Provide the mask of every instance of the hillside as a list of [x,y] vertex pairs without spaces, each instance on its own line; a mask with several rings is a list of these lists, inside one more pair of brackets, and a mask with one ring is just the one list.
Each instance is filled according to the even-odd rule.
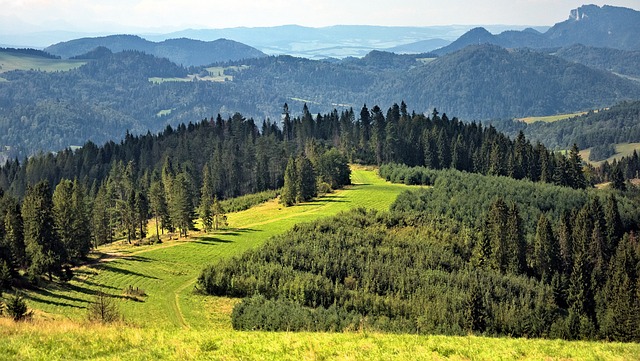
[[640,81],[640,51],[635,51],[606,48],[601,48],[578,44],[560,48],[552,54],[566,60],[582,64],[594,68],[608,71],[635,79]]
[[448,113],[455,112],[467,120],[500,118],[567,113],[608,106],[622,100],[640,98],[640,84],[611,74],[558,58],[529,51],[509,51],[493,46],[472,46],[435,60],[432,54],[402,55],[375,51],[361,59],[346,59],[340,62],[316,61],[285,56],[243,60],[217,67],[213,79],[210,70],[198,68],[189,71],[166,60],[135,52],[109,54],[103,51],[86,56],[96,58],[87,65],[66,72],[50,73],[31,71],[4,73],[3,78],[10,81],[0,83],[0,143],[13,149],[8,156],[25,156],[41,150],[57,150],[73,145],[81,145],[88,139],[98,143],[123,137],[127,129],[134,134],[159,131],[167,125],[213,117],[219,113],[226,116],[239,112],[257,120],[280,118],[282,104],[288,102],[293,112],[299,112],[304,103],[308,103],[313,113],[361,107],[361,98],[389,104],[400,99],[421,106],[420,113],[435,108]]
[[237,42],[225,39],[219,39],[208,42],[183,38],[177,39],[170,39],[159,42],[152,42],[135,35],[114,35],[112,36],[78,39],[51,45],[44,50],[50,53],[65,58],[69,58],[84,54],[98,47],[104,47],[109,49],[113,52],[120,52],[124,50],[136,50],[159,57],[166,58],[175,63],[185,66],[198,66],[222,62],[267,56],[254,48]]
[[[543,122],[536,122],[529,124],[522,122],[501,121],[493,123],[496,128],[512,136],[516,135],[519,131],[523,131],[526,136],[534,141],[539,141],[553,149],[569,149],[575,142],[581,150],[597,146],[607,146],[622,143],[633,143],[640,142],[640,102],[634,102],[624,102],[607,109],[602,109],[596,112],[592,111],[582,115],[549,123]],[[607,157],[593,159],[599,160]]]
[[447,54],[461,49],[469,45],[492,44],[507,48],[525,48],[540,49],[556,47],[564,47],[579,44],[587,46],[618,49],[623,50],[640,50],[640,12],[628,8],[609,6],[584,5],[576,9],[572,10],[568,19],[556,24],[545,32],[541,33],[533,29],[527,29],[520,31],[511,30],[493,34],[483,28],[473,28],[448,45],[435,51],[438,55]]
[[445,111],[456,108],[462,119],[486,119],[568,113],[588,109],[605,107],[623,99],[631,100],[640,97],[640,84],[624,79],[604,71],[600,71],[555,57],[526,50],[515,50],[509,51],[492,45],[471,46],[447,56],[443,56],[422,67],[417,67],[409,71],[405,81],[397,91],[400,96],[409,102],[417,104],[429,104]]

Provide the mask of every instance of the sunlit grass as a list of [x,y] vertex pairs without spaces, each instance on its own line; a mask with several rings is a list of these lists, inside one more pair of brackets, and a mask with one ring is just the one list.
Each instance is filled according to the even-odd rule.
[[25,54],[17,54],[0,52],[0,73],[16,70],[37,70],[49,72],[60,71],[66,71],[77,68],[87,63],[86,61],[80,60],[52,59],[32,56]]

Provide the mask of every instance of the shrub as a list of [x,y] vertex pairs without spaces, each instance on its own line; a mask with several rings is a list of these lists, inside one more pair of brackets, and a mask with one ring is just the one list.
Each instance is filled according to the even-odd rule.
[[14,321],[18,321],[27,319],[31,317],[32,313],[28,311],[27,305],[22,295],[16,293],[8,299],[5,306],[7,313]]
[[96,294],[93,302],[89,306],[87,310],[88,312],[88,319],[93,322],[108,323],[115,322],[120,318],[120,314],[117,305],[111,296],[101,291]]

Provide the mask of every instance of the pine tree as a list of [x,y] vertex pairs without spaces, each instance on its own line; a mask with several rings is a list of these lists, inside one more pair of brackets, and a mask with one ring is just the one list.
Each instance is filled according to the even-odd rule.
[[285,170],[284,177],[284,185],[280,199],[280,203],[286,206],[290,206],[296,203],[297,198],[299,193],[298,182],[298,172],[296,162],[293,157],[290,157]]
[[545,215],[541,214],[538,221],[534,243],[534,249],[533,266],[536,273],[544,282],[550,282],[552,277],[561,270],[560,263],[558,245],[555,239],[550,223]]
[[154,216],[156,225],[156,236],[159,240],[159,224],[162,223],[162,229],[168,229],[172,227],[168,226],[170,220],[168,213],[168,207],[165,195],[165,188],[161,180],[152,181],[152,182],[149,188],[149,199],[151,211]]
[[506,232],[507,234],[507,244],[509,256],[508,269],[510,273],[518,274],[522,274],[526,272],[526,242],[522,226],[522,222],[517,205],[513,203],[508,207]]
[[209,167],[205,165],[203,172],[202,186],[200,191],[201,195],[199,207],[199,215],[203,224],[204,232],[210,232],[213,228],[213,217],[212,213],[213,197],[213,193],[210,176]]
[[59,240],[55,231],[54,222],[52,214],[52,206],[51,191],[48,182],[43,181],[33,186],[29,186],[25,195],[22,208],[22,215],[24,226],[24,238],[29,269],[28,272],[31,279],[46,273],[51,282],[53,274],[61,274],[63,263],[67,260],[65,249]]
[[213,220],[213,225],[215,230],[219,230],[222,227],[227,227],[227,217],[224,209],[216,196],[214,198],[212,205],[211,212]]
[[604,215],[606,227],[605,229],[606,245],[604,250],[605,254],[605,261],[608,262],[617,248],[617,245],[622,235],[623,227],[618,207],[617,200],[614,194],[610,194],[607,198],[604,210]]
[[170,202],[168,206],[171,219],[173,225],[180,229],[180,236],[185,237],[187,236],[189,230],[193,229],[193,221],[194,217],[193,212],[193,196],[191,192],[191,180],[186,172],[180,172],[175,178],[172,183]]
[[487,233],[491,246],[491,251],[492,253],[489,264],[491,268],[500,272],[505,272],[509,264],[510,248],[508,243],[507,232],[504,231],[507,229],[508,214],[509,210],[507,205],[502,198],[498,198],[491,206],[487,218]]
[[316,179],[315,172],[312,164],[308,158],[302,155],[297,159],[298,180],[298,186],[299,192],[297,196],[297,202],[305,202],[310,200],[317,196]]
[[464,317],[465,329],[469,332],[476,332],[481,333],[485,331],[486,325],[486,310],[483,299],[482,294],[478,285],[479,281],[477,280],[472,281],[465,300],[464,309]]

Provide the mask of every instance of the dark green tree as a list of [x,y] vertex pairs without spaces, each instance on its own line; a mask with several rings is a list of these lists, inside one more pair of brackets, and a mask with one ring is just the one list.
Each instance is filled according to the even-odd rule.
[[305,202],[310,200],[317,196],[316,179],[315,172],[312,163],[306,156],[300,155],[297,160],[298,180],[298,186],[299,192],[296,200],[299,202]]
[[43,181],[33,186],[28,186],[22,206],[22,215],[24,226],[24,237],[28,267],[28,272],[31,279],[46,273],[51,281],[54,274],[61,274],[63,264],[67,261],[67,257],[64,246],[60,242],[55,231],[55,227],[52,212],[53,205],[52,204],[51,191],[48,182]]
[[286,206],[290,206],[296,203],[297,198],[299,193],[298,180],[299,179],[296,161],[293,157],[290,157],[285,170],[284,177],[284,185],[280,199],[280,203]]

